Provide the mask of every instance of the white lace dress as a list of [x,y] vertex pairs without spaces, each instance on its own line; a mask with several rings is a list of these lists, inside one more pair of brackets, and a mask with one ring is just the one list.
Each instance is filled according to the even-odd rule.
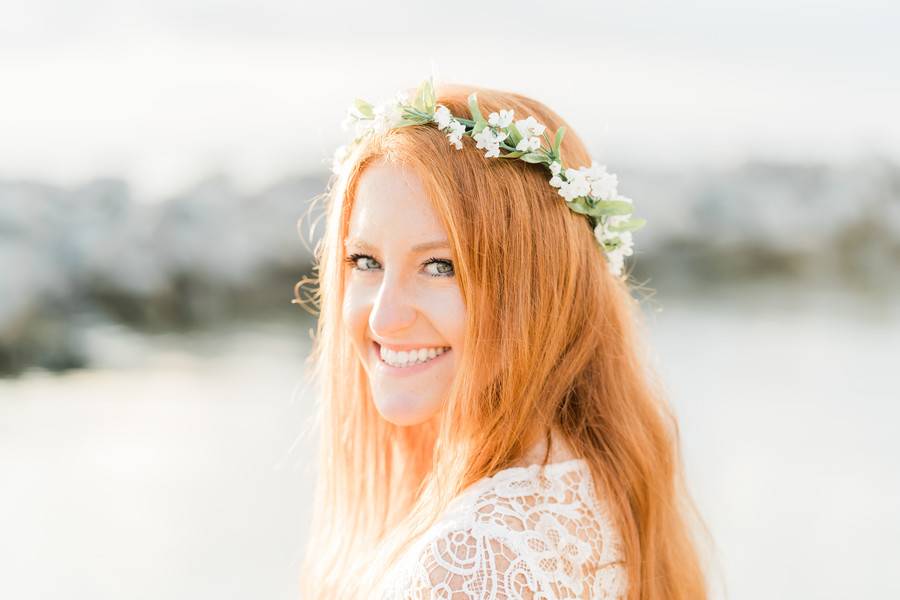
[[518,599],[551,600],[576,598],[596,600],[624,598],[627,585],[619,533],[612,523],[607,505],[596,494],[587,462],[580,458],[546,465],[542,472],[538,465],[507,468],[470,486],[453,501],[439,521],[414,543],[387,574],[381,588],[374,597],[384,600],[509,600]]

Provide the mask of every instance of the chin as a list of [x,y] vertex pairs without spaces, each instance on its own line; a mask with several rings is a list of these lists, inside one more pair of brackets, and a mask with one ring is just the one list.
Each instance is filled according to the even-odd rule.
[[426,422],[432,419],[436,415],[436,410],[430,410],[425,407],[416,406],[412,406],[408,399],[391,394],[391,398],[375,398],[374,402],[377,410],[382,417],[389,422],[399,426],[415,426]]

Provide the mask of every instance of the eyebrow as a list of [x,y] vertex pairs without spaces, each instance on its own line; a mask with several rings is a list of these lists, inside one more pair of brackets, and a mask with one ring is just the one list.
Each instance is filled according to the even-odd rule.
[[[448,240],[435,240],[437,241],[426,242],[418,244],[412,247],[412,252],[420,252],[442,248],[449,248],[450,246]],[[345,246],[355,246],[374,253],[377,250],[373,246],[361,240],[353,238],[345,240]]]

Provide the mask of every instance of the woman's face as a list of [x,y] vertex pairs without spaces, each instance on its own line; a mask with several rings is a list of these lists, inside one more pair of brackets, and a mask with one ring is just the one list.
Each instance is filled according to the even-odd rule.
[[465,309],[451,257],[448,237],[431,205],[415,172],[407,167],[379,161],[369,165],[362,174],[352,208],[345,248],[345,293],[343,312],[354,347],[368,375],[372,395],[378,411],[387,420],[398,425],[417,425],[435,417],[447,395],[456,370],[464,336]]

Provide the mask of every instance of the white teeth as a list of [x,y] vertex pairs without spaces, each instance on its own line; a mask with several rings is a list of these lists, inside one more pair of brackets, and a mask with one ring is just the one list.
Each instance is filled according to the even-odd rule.
[[389,365],[397,367],[404,367],[422,363],[432,359],[444,353],[450,347],[441,347],[423,348],[397,352],[387,349],[383,346],[380,346],[380,353],[382,360]]

